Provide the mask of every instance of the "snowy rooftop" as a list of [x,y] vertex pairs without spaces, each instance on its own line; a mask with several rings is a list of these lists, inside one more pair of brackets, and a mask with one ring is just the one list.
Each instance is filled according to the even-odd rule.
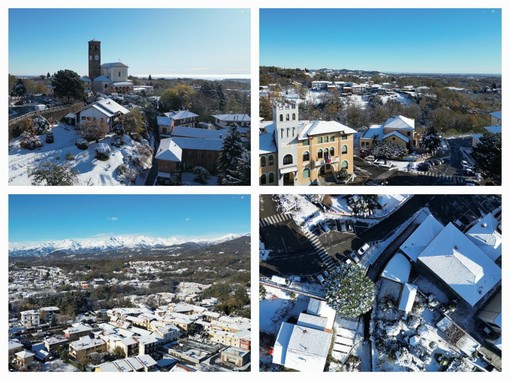
[[262,125],[265,128],[266,132],[259,135],[259,154],[277,153],[277,148],[275,144],[274,137],[274,126],[273,122],[269,122],[265,124],[265,126],[263,122]]
[[389,133],[385,134],[383,137],[383,139],[385,139],[393,136],[398,138],[406,142],[409,142],[409,138],[394,130]]
[[217,114],[211,116],[221,121],[228,122],[232,121],[243,122],[250,122],[250,116],[246,114]]
[[502,127],[499,125],[495,125],[497,126],[489,126],[485,127],[485,131],[486,129],[489,133],[500,134],[502,133]]
[[400,250],[405,254],[413,261],[417,262],[418,257],[429,244],[441,231],[444,227],[433,215],[429,215],[418,227],[400,247]]
[[502,119],[502,112],[500,111],[496,111],[498,112],[494,112],[490,113],[490,116],[494,117],[500,120]]
[[319,330],[323,330],[326,328],[327,324],[328,321],[326,317],[323,317],[309,314],[301,313],[300,314],[298,320],[297,325],[307,328],[310,328]]
[[105,68],[120,67],[125,67],[127,68],[128,66],[120,62],[113,62],[109,63],[105,63],[101,65],[101,68]]
[[196,150],[222,151],[224,142],[222,139],[206,139],[192,138],[178,137],[174,137],[173,140],[181,149]]
[[306,124],[299,135],[298,139],[303,140],[308,139],[308,136],[312,136],[330,133],[336,133],[353,134],[357,132],[355,130],[335,121],[330,121],[316,120]]
[[403,255],[397,252],[391,259],[386,266],[381,276],[388,279],[404,284],[408,281],[411,269],[411,264],[407,258]]
[[187,110],[181,110],[177,111],[171,111],[163,114],[167,117],[176,120],[199,117],[198,116],[198,115],[194,113]]
[[440,278],[470,305],[474,305],[498,283],[501,279],[501,269],[487,256],[467,237],[461,232],[450,222],[432,241],[419,256],[419,260]]
[[129,113],[129,110],[117,103],[112,99],[106,98],[107,99],[100,100],[84,108],[82,111],[88,108],[92,107],[96,109],[110,117],[118,113],[125,114]]
[[500,257],[502,252],[502,237],[498,230],[498,222],[494,216],[490,213],[488,213],[466,232],[466,234],[470,240],[474,242],[486,255],[494,261]]
[[111,80],[109,78],[104,75],[101,75],[99,76],[95,78],[94,77],[94,82],[111,82]]
[[170,126],[172,121],[172,119],[165,116],[160,115],[158,116],[157,117],[157,125]]
[[228,132],[216,130],[212,130],[200,128],[195,128],[174,126],[171,131],[171,135],[175,137],[201,138],[216,139],[224,139]]
[[411,119],[400,115],[388,119],[383,126],[384,128],[410,130],[414,130],[415,126],[415,122],[414,119]]
[[381,125],[373,125],[369,127],[369,129],[365,131],[365,132],[361,138],[366,139],[371,139],[375,137],[373,136],[382,136],[383,134],[383,126]]
[[332,329],[336,314],[335,310],[330,307],[325,301],[318,300],[318,299],[311,298],[308,304],[307,313],[318,316],[324,317],[327,319],[327,323],[325,327],[330,330]]
[[292,334],[289,341],[288,350],[302,355],[307,355],[324,358],[325,359],[327,357],[332,336],[332,334],[327,332],[322,331],[297,325],[293,325]]
[[180,162],[182,155],[182,149],[174,142],[172,138],[167,138],[161,140],[158,150],[156,153],[155,158],[159,160],[172,161]]
[[402,291],[398,308],[403,311],[407,313],[411,311],[413,306],[416,295],[418,288],[417,286],[412,284],[406,283],[403,288]]

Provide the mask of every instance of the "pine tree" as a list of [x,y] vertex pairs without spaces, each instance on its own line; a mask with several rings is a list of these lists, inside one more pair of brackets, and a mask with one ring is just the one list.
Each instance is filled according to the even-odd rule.
[[432,152],[436,151],[439,147],[441,143],[441,139],[434,126],[430,126],[432,127],[427,128],[422,137],[420,141],[420,147],[421,147],[428,150],[428,151]]
[[473,148],[472,155],[475,162],[475,166],[484,176],[492,178],[497,184],[501,183],[502,165],[501,136],[501,134],[485,133],[480,139],[479,143]]
[[229,132],[224,141],[223,149],[218,158],[218,183],[221,185],[249,185],[250,181],[250,163],[249,154],[242,144],[241,136],[236,125],[230,127]]
[[356,265],[351,265],[343,264],[338,267],[338,272],[333,273],[326,281],[324,285],[324,292],[326,301],[340,316],[350,318],[355,318],[367,312],[372,308],[375,297],[375,285],[365,274],[362,268]]

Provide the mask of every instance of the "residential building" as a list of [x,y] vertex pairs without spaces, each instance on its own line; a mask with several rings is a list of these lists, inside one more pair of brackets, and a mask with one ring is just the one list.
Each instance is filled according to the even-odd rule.
[[27,310],[21,312],[21,324],[26,328],[31,328],[38,327],[40,324],[40,312],[37,310]]
[[335,121],[325,121],[319,120],[308,122],[299,121],[298,108],[295,103],[273,103],[273,120],[272,124],[265,123],[261,129],[259,158],[260,162],[259,179],[260,184],[297,185],[308,185],[316,183],[321,175],[339,173],[343,168],[349,174],[353,172],[353,137],[356,132],[352,129]]
[[107,343],[103,339],[99,338],[92,338],[88,337],[82,337],[78,340],[70,343],[69,346],[69,355],[73,358],[79,360],[85,357],[89,354],[93,352],[105,352],[107,349]]
[[130,357],[125,359],[121,359],[111,362],[107,362],[99,365],[95,368],[95,372],[153,372],[156,368],[157,362],[149,355],[138,355],[140,356]]
[[227,129],[231,126],[235,125],[241,128],[250,128],[251,122],[250,116],[247,114],[217,114],[212,116],[214,125],[222,129]]
[[87,106],[77,113],[77,124],[80,125],[89,122],[95,122],[99,123],[100,121],[108,125],[110,132],[112,128],[115,120],[123,115],[129,113],[129,110],[128,110],[110,98],[105,98],[107,99],[100,100]]
[[70,327],[64,330],[63,329],[64,337],[69,340],[74,341],[82,337],[87,336],[92,332],[93,328],[89,326],[78,323],[74,324]]
[[34,361],[35,357],[35,354],[29,351],[25,350],[23,350],[15,353],[14,358],[15,364],[19,367],[24,367],[30,364]]
[[482,308],[477,317],[489,325],[491,329],[497,333],[501,334],[502,324],[502,292],[500,291]]
[[193,128],[196,126],[198,115],[188,110],[180,110],[178,111],[173,111],[167,112],[157,116],[157,122],[159,134],[161,136],[169,135],[171,130],[173,126],[188,127]]
[[376,143],[387,142],[402,146],[409,152],[413,151],[416,147],[418,142],[418,137],[415,131],[415,120],[399,115],[388,119],[383,125],[373,125],[367,130],[363,134],[360,138],[360,151],[365,152],[369,152]]
[[24,346],[16,339],[9,339],[8,346],[8,350],[9,360],[11,360],[17,352],[23,351],[24,350]]
[[491,118],[491,125],[497,125],[501,126],[502,122],[502,112],[500,111],[496,111],[498,112],[493,112],[489,114]]
[[225,350],[221,352],[221,362],[230,364],[237,367],[242,367],[250,362],[250,351],[234,347],[230,347]]
[[63,337],[64,336],[53,335],[55,336],[51,336],[44,339],[44,345],[46,348],[48,352],[53,352],[59,347],[68,343],[69,341],[68,339]]

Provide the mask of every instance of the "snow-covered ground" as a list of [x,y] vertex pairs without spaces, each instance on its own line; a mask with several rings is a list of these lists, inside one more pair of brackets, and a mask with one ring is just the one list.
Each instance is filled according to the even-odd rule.
[[195,181],[196,175],[190,172],[183,172],[181,176],[181,181],[182,185],[189,186],[213,186],[218,185],[218,180],[217,176],[211,176],[208,180],[206,184],[202,184],[198,182]]
[[[44,145],[36,150],[28,150],[20,147],[21,138],[17,138],[9,146],[9,177],[8,181],[10,185],[32,185],[31,180],[28,175],[28,170],[46,162],[71,165],[69,166],[78,172],[78,185],[94,186],[99,185],[124,185],[116,172],[117,167],[124,163],[134,169],[130,159],[138,154],[136,150],[142,144],[133,140],[127,135],[123,136],[124,145],[117,147],[111,145],[113,136],[109,136],[100,142],[110,145],[112,154],[108,160],[102,161],[95,158],[95,150],[100,144],[91,142],[86,150],[81,150],[75,146],[76,140],[80,137],[74,128],[63,124],[53,125],[52,130],[54,137],[54,143],[49,144],[45,143],[45,135],[37,136]],[[136,185],[144,185],[148,170],[145,170],[142,175],[138,175],[135,182]],[[72,156],[75,159],[69,160]]]
[[[406,201],[412,197],[412,195],[405,195],[397,194],[391,195],[378,195],[378,202],[383,208],[379,210],[374,210],[374,213],[368,218],[375,218],[377,219],[384,218],[391,214],[403,205]],[[332,209],[337,213],[343,215],[348,216],[352,215],[352,211],[347,204],[345,197],[342,195],[331,196],[332,205]]]
[[279,198],[280,201],[279,204],[282,212],[290,214],[294,220],[298,225],[301,225],[320,210],[317,206],[310,202],[305,196],[299,195],[292,195],[280,195]]

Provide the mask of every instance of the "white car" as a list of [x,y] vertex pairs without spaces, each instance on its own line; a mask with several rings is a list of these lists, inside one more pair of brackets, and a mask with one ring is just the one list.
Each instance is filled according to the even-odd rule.
[[360,248],[359,248],[357,252],[359,256],[362,256],[370,247],[371,246],[367,243],[366,243]]

